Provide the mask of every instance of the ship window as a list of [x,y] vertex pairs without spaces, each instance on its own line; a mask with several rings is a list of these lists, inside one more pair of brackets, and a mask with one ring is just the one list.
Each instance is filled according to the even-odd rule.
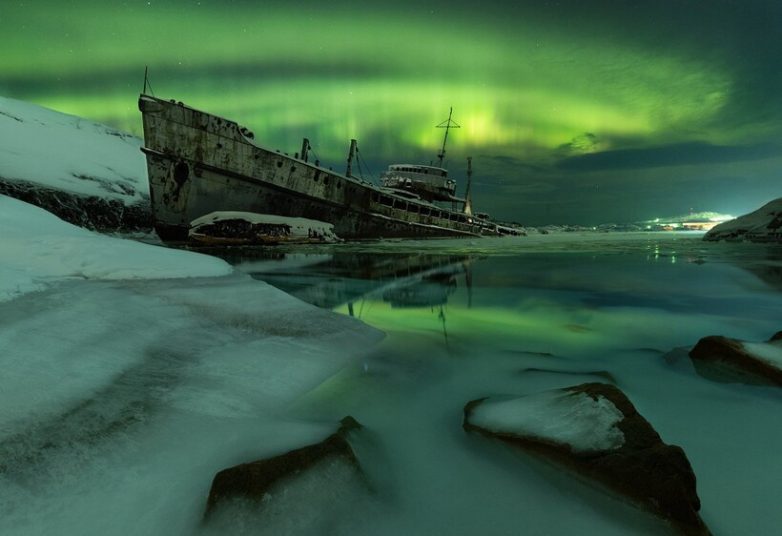
[[427,174],[428,174],[428,170],[424,170],[424,173]]
[[419,206],[414,204],[409,204],[408,206],[408,210],[412,213],[418,213],[419,211]]
[[378,202],[379,198],[379,194],[376,192],[372,192],[371,195],[371,200],[374,202]]
[[385,205],[386,206],[393,206],[393,199],[389,197],[383,195],[380,199],[381,204]]
[[337,188],[341,188],[342,186],[341,180],[340,182],[339,180],[336,184]]
[[277,167],[280,168],[282,167],[282,161],[278,161],[277,163]]
[[297,169],[296,168],[295,166],[291,166],[291,172],[293,172]]
[[325,177],[324,178],[324,185],[328,185],[329,183],[329,177],[327,176]]
[[444,171],[440,174],[444,177],[446,176],[446,172]]
[[318,182],[320,175],[320,171],[316,171],[314,175],[313,180],[316,182]]
[[429,215],[430,213],[430,209],[426,207],[422,207],[420,211],[421,214],[424,215]]

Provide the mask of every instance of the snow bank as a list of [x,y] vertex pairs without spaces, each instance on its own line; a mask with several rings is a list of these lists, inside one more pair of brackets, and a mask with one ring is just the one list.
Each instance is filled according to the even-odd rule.
[[599,396],[595,399],[584,393],[574,393],[566,391],[554,390],[506,400],[498,400],[490,399],[476,406],[470,418],[471,423],[496,433],[509,433],[520,436],[537,438],[559,444],[567,444],[576,452],[613,450],[621,447],[624,443],[624,435],[616,426],[623,418],[622,413],[606,398]]
[[746,240],[760,242],[782,242],[782,197],[768,203],[756,211],[717,225],[704,236],[704,240],[718,241],[723,240]]
[[117,280],[122,279],[191,277],[228,275],[233,270],[223,261],[212,257],[154,246],[105,236],[66,223],[45,210],[6,196],[0,196],[0,286],[0,302],[24,293],[43,289],[49,282],[68,278]]
[[0,139],[4,140],[0,148],[0,179],[26,182],[79,195],[119,200],[128,205],[135,204],[149,197],[145,159],[140,149],[142,143],[140,139],[104,125],[21,101],[0,97]]

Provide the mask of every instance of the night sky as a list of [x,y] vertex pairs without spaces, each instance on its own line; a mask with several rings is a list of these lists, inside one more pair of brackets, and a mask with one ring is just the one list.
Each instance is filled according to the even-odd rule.
[[625,222],[706,210],[735,214],[747,212],[782,194],[782,0],[590,0],[495,2],[435,1],[367,2],[289,2],[194,0],[150,1],[5,1],[0,6],[0,94],[101,121],[140,134],[140,115],[135,106],[147,64],[154,93],[233,119],[253,130],[260,145],[295,153],[306,135],[321,161],[342,171],[350,138],[357,138],[362,155],[375,175],[390,163],[428,163],[435,158],[443,133],[433,127],[447,118],[450,106],[461,128],[449,135],[447,166],[462,188],[467,155],[474,158],[474,206],[496,217],[528,224]]

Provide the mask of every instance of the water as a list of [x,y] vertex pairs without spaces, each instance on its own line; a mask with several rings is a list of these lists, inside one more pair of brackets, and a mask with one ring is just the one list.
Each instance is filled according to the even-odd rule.
[[359,509],[330,522],[324,532],[374,534],[658,534],[667,530],[651,517],[553,467],[488,440],[467,435],[461,429],[462,409],[469,400],[496,394],[520,395],[592,381],[611,381],[621,388],[668,443],[683,446],[697,475],[702,517],[715,534],[774,533],[782,518],[775,499],[782,489],[777,460],[782,441],[781,398],[778,388],[714,382],[697,375],[685,353],[703,336],[717,334],[748,340],[766,340],[782,327],[782,251],[768,246],[702,243],[699,235],[667,234],[565,235],[498,240],[367,243],[274,251],[273,256],[242,253],[229,257],[238,268],[308,302],[356,317],[388,334],[379,347],[298,401],[291,413],[303,419],[334,420],[350,413],[368,427],[379,446],[360,457],[369,476],[379,483],[379,494]]
[[[685,353],[703,335],[720,334],[759,342],[781,329],[782,250],[768,246],[702,243],[697,235],[671,234],[568,234],[480,240],[394,241],[269,250],[231,250],[230,259],[241,272],[227,277],[125,281],[69,279],[0,305],[0,534],[127,535],[297,534],[354,535],[664,534],[668,529],[651,516],[549,464],[462,429],[463,406],[472,399],[499,394],[520,395],[592,381],[612,382],[622,389],[667,442],[683,446],[697,475],[703,518],[715,534],[774,534],[782,521],[778,453],[782,447],[782,397],[778,388],[717,382],[699,376]],[[349,467],[324,465],[276,491],[262,510],[248,503],[233,504],[205,525],[201,520],[212,476],[223,468],[284,452],[322,439],[349,413],[367,427],[353,444],[367,478],[356,477]],[[266,282],[311,304],[293,300]]]

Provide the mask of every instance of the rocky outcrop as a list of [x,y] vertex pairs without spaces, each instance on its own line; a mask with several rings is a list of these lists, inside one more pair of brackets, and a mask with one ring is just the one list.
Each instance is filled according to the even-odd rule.
[[782,243],[782,198],[770,202],[753,212],[720,224],[714,227],[704,235],[704,240],[711,241],[727,240],[732,241],[744,240],[756,242],[771,242]]
[[[696,490],[696,478],[684,451],[679,447],[665,444],[653,428],[619,389],[609,384],[589,383],[512,400],[511,405],[490,398],[471,401],[464,409],[464,429],[497,438],[526,451],[541,455],[590,478],[668,521],[684,534],[695,535],[710,534],[699,515],[700,503]],[[554,400],[550,414],[540,403],[542,396]],[[499,411],[484,411],[494,403]],[[583,437],[573,436],[574,429]],[[526,398],[532,403],[527,409]]]
[[260,502],[273,486],[310,468],[320,462],[331,459],[337,459],[347,463],[360,471],[360,465],[347,439],[351,432],[363,428],[354,418],[347,416],[341,420],[339,429],[321,442],[291,451],[274,457],[238,465],[218,472],[213,479],[206,507],[205,517],[209,516],[221,502],[232,499],[248,499]]
[[148,200],[129,205],[119,199],[106,198],[98,196],[87,196],[56,189],[44,187],[23,181],[10,181],[0,178],[0,195],[6,195],[40,207],[54,214],[63,220],[78,226],[101,232],[125,232],[148,231],[152,230],[152,219],[151,210]]
[[776,361],[770,357],[775,353],[782,355],[782,332],[777,332],[767,343],[750,343],[721,336],[708,336],[701,339],[689,353],[697,371],[702,375],[712,380],[725,382],[766,383],[782,386],[782,361]]

